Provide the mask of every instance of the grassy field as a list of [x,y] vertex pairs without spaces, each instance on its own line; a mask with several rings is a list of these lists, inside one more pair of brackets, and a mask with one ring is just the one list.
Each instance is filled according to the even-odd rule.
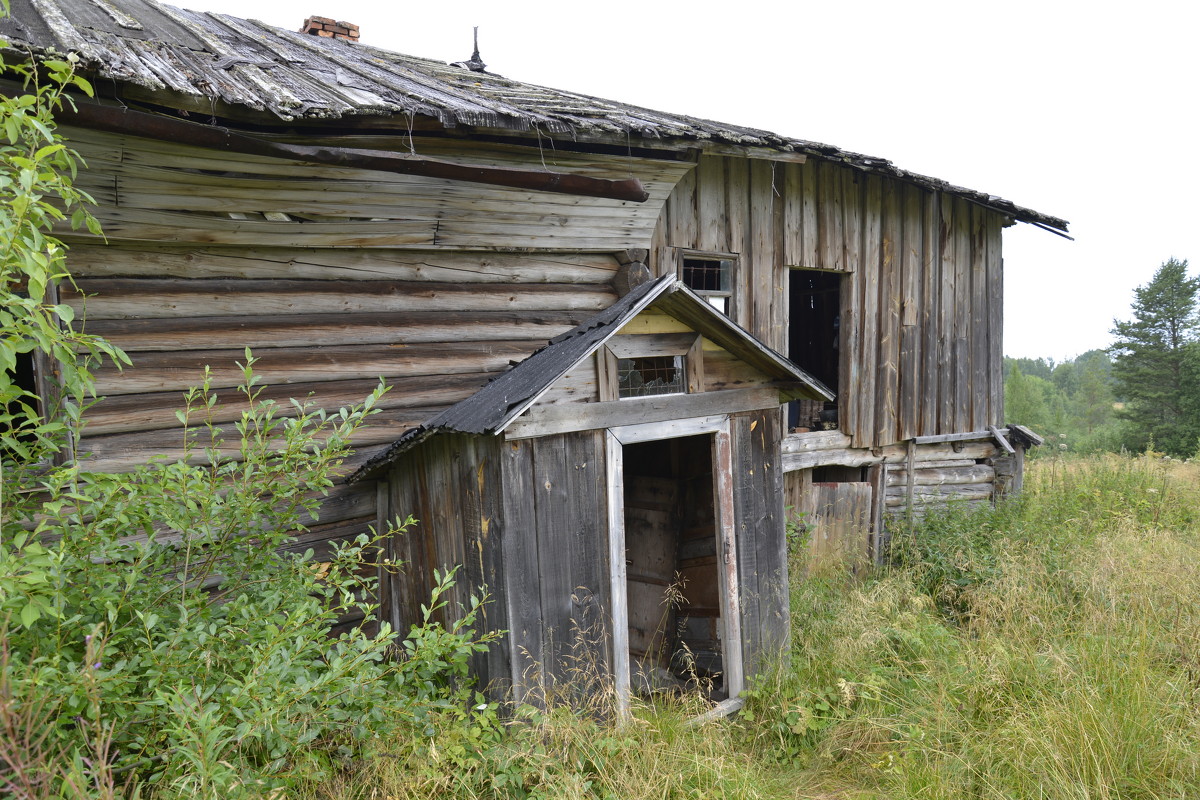
[[1023,501],[970,516],[945,515],[895,537],[895,565],[856,581],[836,568],[794,585],[792,594],[793,638],[789,664],[760,679],[744,712],[735,719],[689,729],[681,722],[700,707],[694,702],[640,709],[636,722],[622,727],[592,721],[563,708],[507,725],[493,718],[447,721],[436,737],[393,743],[375,759],[311,790],[314,797],[777,798],[1183,798],[1200,796],[1200,490],[1200,466],[1154,459],[1109,457],[1088,459],[1042,459],[1032,464]]

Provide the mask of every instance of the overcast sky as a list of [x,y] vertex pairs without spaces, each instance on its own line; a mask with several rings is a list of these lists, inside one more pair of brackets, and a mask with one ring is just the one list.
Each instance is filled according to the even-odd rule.
[[1193,260],[1192,275],[1200,271],[1200,232],[1196,43],[1200,5],[1156,0],[1134,4],[1012,0],[1005,2],[841,2],[675,3],[635,2],[514,4],[468,0],[434,3],[344,0],[175,0],[175,5],[242,16],[297,30],[309,14],[358,23],[364,43],[448,62],[471,56],[471,26],[480,25],[480,52],[490,71],[512,78],[665,110],[761,128],[889,159],[901,167],[999,196],[1070,221],[1074,243],[1022,223],[1005,231],[1006,355],[1063,359],[1109,343],[1113,317],[1127,318],[1134,288],[1149,281],[1157,267],[1170,257]]

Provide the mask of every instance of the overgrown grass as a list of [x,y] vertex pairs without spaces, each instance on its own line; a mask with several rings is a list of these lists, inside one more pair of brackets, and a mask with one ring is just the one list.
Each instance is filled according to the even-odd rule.
[[793,642],[788,662],[757,682],[740,717],[693,729],[682,724],[699,706],[688,699],[640,709],[636,721],[623,727],[560,707],[511,720],[450,720],[431,735],[394,743],[309,792],[312,798],[777,798],[1183,798],[1200,796],[1200,562],[1200,466],[1153,458],[1044,459],[1032,466],[1022,501],[968,515],[951,512],[927,519],[919,528],[896,533],[894,564],[863,579],[829,567],[792,586]]
[[896,538],[897,566],[857,586],[834,574],[796,586],[793,592],[794,639],[792,669],[780,674],[755,705],[769,723],[756,731],[761,740],[814,774],[830,789],[852,788],[868,797],[1182,798],[1200,795],[1200,609],[1200,470],[1194,465],[1109,456],[1083,460],[1045,460],[1034,465],[1023,501],[969,516],[948,513]]
[[1049,800],[1200,797],[1200,574],[1200,465],[1112,456],[1041,460],[1032,465],[1022,500],[966,516],[952,512],[927,519],[918,529],[895,532],[894,564],[861,578],[831,565],[792,585],[792,645],[787,661],[756,681],[739,717],[692,728],[684,722],[705,706],[700,698],[677,698],[639,708],[634,722],[619,726],[608,713],[581,713],[562,703],[501,718],[494,706],[432,706],[419,724],[402,725],[315,780],[278,788],[272,796],[332,800],[467,798],[1038,798]]

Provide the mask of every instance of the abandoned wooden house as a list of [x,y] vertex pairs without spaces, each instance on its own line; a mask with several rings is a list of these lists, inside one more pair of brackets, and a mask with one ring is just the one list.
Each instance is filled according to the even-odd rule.
[[382,376],[393,388],[361,436],[346,478],[296,547],[320,549],[395,515],[414,514],[420,526],[390,546],[411,568],[381,586],[385,617],[404,628],[427,596],[431,569],[462,564],[457,596],[488,588],[487,626],[509,632],[478,666],[483,677],[522,695],[570,674],[570,660],[590,657],[624,703],[643,672],[679,671],[680,650],[729,697],[785,639],[788,613],[785,526],[789,514],[806,514],[815,551],[847,543],[867,554],[877,552],[889,512],[915,512],[953,497],[987,503],[1018,479],[1028,432],[1004,424],[1002,370],[1001,231],[1016,221],[1065,232],[1065,221],[834,147],[519,83],[485,71],[476,59],[451,66],[359,44],[355,26],[312,17],[301,32],[139,0],[15,0],[0,32],[12,45],[4,57],[73,50],[100,95],[61,117],[62,131],[88,163],[78,183],[96,198],[105,239],[63,230],[78,288],[58,288],[95,332],[130,352],[135,367],[99,373],[101,395],[76,450],[94,470],[125,470],[178,447],[175,408],[207,364],[232,419],[242,350],[252,348],[272,397],[309,396],[332,408],[361,399]]

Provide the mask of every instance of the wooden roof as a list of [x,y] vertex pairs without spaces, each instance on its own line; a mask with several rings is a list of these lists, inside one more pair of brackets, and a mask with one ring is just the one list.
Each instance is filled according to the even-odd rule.
[[1022,221],[1065,232],[1069,223],[1000,198],[897,168],[889,161],[771,132],[658,111],[574,93],[517,82],[489,73],[397,53],[359,43],[308,35],[226,15],[189,11],[147,0],[11,0],[11,18],[0,20],[0,35],[10,40],[9,57],[28,52],[75,51],[93,76],[107,79],[97,87],[117,82],[141,91],[121,94],[128,101],[157,99],[163,107],[182,108],[190,97],[194,107],[220,116],[225,109],[247,109],[278,121],[375,118],[394,116],[431,118],[447,128],[466,126],[511,130],[567,133],[582,140],[611,140],[625,147],[629,137],[638,137],[642,146],[655,147],[674,140],[693,146],[795,154],[827,160],[953,194]]
[[352,481],[365,477],[423,440],[439,432],[482,434],[499,434],[514,420],[531,407],[552,384],[593,353],[643,310],[653,306],[669,314],[739,358],[784,384],[800,387],[799,394],[815,399],[833,400],[835,395],[818,380],[786,358],[767,347],[691,291],[671,274],[639,286],[604,311],[556,338],[508,371],[496,377],[474,394],[406,433],[384,451],[364,464],[352,477]]

